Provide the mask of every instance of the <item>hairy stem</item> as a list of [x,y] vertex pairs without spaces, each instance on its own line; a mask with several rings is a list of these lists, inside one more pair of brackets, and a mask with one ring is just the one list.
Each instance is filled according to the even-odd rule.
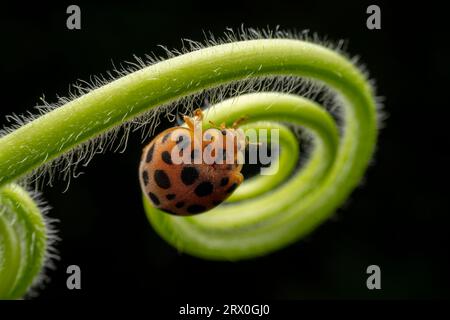
[[127,75],[78,98],[1,138],[0,139],[0,186],[11,181],[66,152],[83,142],[152,108],[190,94],[233,80],[268,75],[294,75],[313,78],[324,81],[337,89],[348,99],[354,102],[354,111],[360,113],[370,113],[367,103],[371,93],[369,86],[356,68],[347,60],[333,51],[312,43],[286,39],[264,39],[230,43],[206,48],[164,61]]
[[[249,94],[214,105],[205,120],[230,123],[244,114],[250,117],[245,126],[252,128],[279,128],[282,152],[292,152],[293,156],[280,155],[281,172],[275,176],[254,178],[244,183],[230,199],[228,203],[199,216],[184,218],[167,215],[154,208],[144,199],[144,203],[148,217],[159,234],[178,249],[207,259],[243,259],[265,254],[287,245],[309,232],[331,214],[342,204],[359,182],[374,151],[377,133],[376,108],[372,88],[362,73],[347,59],[334,51],[313,43],[291,39],[259,39],[222,44],[202,49],[160,62],[127,75],[79,97],[0,138],[0,195],[2,201],[11,197],[8,189],[15,180],[83,143],[156,107],[198,92],[237,80],[279,75],[309,78],[325,84],[338,94],[343,106],[340,116],[344,123],[340,132],[331,116],[316,103],[291,94],[270,92]],[[4,217],[0,215],[0,249],[2,267],[0,277],[0,295],[16,296],[23,292],[23,286],[13,290],[12,274],[26,265],[34,271],[35,264],[20,261],[18,230],[12,232]],[[281,122],[288,122],[302,126],[314,137],[314,147],[305,166],[299,171],[294,170],[299,151],[292,134]],[[13,214],[19,216],[21,209],[37,214],[26,193],[16,192]],[[26,222],[28,230],[22,233],[28,237],[36,231]]]
[[44,262],[47,246],[47,242],[46,227],[43,218],[39,209],[27,192],[17,185],[11,184],[0,189],[0,299],[13,299],[22,297],[27,291],[40,271]]
[[[148,216],[154,227],[164,238],[182,251],[209,259],[224,259],[235,260],[262,255],[277,249],[305,235],[332,213],[347,197],[360,180],[368,161],[367,144],[371,141],[360,139],[361,134],[368,126],[360,126],[359,122],[366,124],[367,118],[356,119],[350,109],[345,112],[346,125],[343,137],[339,140],[337,129],[331,117],[316,104],[308,100],[288,94],[272,93],[254,93],[227,100],[213,107],[213,111],[207,114],[213,116],[214,122],[226,121],[231,122],[241,114],[251,114],[254,121],[266,119],[293,123],[301,126],[310,131],[314,138],[315,146],[308,162],[299,172],[293,174],[288,167],[279,168],[285,174],[291,174],[292,178],[275,188],[262,185],[253,186],[259,191],[260,195],[246,201],[218,207],[202,215],[186,218],[167,215],[151,206],[144,196],[144,202]],[[236,190],[236,198],[240,197],[241,189]],[[206,117],[205,124],[211,119]],[[352,105],[346,104],[347,110]],[[281,138],[286,133],[280,132]],[[283,153],[283,138],[281,148]]]

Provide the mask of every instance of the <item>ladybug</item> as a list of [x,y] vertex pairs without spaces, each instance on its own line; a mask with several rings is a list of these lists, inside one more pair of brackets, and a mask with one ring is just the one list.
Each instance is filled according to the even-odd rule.
[[242,161],[238,161],[242,155],[246,142],[241,130],[235,129],[244,118],[237,120],[230,129],[223,124],[214,127],[202,132],[202,124],[203,114],[201,109],[195,109],[193,117],[183,116],[186,127],[179,126],[167,129],[156,136],[143,150],[139,168],[139,176],[141,189],[155,207],[167,213],[180,216],[187,216],[202,213],[216,207],[231,195],[244,179],[241,173]]

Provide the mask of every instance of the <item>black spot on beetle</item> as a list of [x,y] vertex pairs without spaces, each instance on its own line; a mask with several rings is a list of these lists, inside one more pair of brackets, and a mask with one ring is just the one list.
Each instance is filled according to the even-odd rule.
[[170,132],[165,135],[164,136],[162,139],[162,143],[165,143],[168,139],[170,136],[172,132]]
[[178,137],[176,141],[176,144],[178,144],[184,141],[186,137],[187,136],[182,135],[178,136]]
[[176,141],[176,145],[177,144],[180,150],[183,150],[187,148],[190,144],[190,140],[188,136],[184,135],[179,135]]
[[158,198],[154,193],[150,192],[148,192],[148,195],[153,203],[156,205],[159,205],[160,203],[159,199]]
[[204,211],[206,211],[206,207],[205,207],[201,205],[194,204],[187,207],[187,212],[194,214],[196,213],[200,213]]
[[198,179],[199,175],[199,173],[197,169],[193,167],[184,167],[182,170],[181,174],[181,178],[182,182],[186,185],[191,185]]
[[179,201],[181,202],[178,202],[175,204],[176,208],[182,208],[183,207],[185,203],[183,201]]
[[148,185],[149,179],[148,173],[147,170],[144,170],[142,173],[142,177],[144,184],[144,185]]
[[226,191],[226,193],[232,193],[237,187],[238,186],[237,183],[233,183]]
[[152,161],[153,153],[154,153],[154,149],[155,145],[153,144],[150,148],[148,152],[147,153],[146,158],[146,162],[148,163]]
[[175,199],[176,195],[174,194],[167,194],[166,197],[168,200],[172,200]]
[[196,158],[197,159],[199,157],[200,153],[198,149],[193,149],[191,152],[191,161],[194,162]]
[[160,188],[167,189],[171,186],[170,180],[168,176],[164,170],[156,170],[154,174],[154,179],[156,183]]
[[162,152],[161,156],[163,161],[167,164],[172,165],[172,160],[171,155],[169,151],[165,151],[163,152]]
[[213,185],[211,182],[207,181],[200,183],[195,189],[194,191],[196,195],[200,197],[204,197],[210,195],[213,191]]
[[224,186],[228,184],[229,180],[229,178],[227,177],[223,177],[220,182],[220,186]]
[[224,162],[226,159],[226,150],[220,148],[216,150],[215,151],[215,159],[216,163],[224,163]]

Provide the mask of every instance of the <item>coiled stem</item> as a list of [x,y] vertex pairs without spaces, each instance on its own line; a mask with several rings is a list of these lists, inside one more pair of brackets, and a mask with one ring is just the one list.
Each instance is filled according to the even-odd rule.
[[44,263],[47,247],[47,237],[45,224],[39,208],[25,190],[15,184],[11,184],[0,188],[0,298],[5,299],[14,299],[22,297],[27,291],[40,271]]
[[0,139],[0,188],[79,145],[153,108],[202,91],[237,80],[280,75],[304,77],[325,83],[338,94],[343,103],[342,117],[344,125],[341,135],[331,116],[317,104],[306,99],[285,93],[255,93],[224,101],[214,106],[215,112],[210,112],[205,120],[229,123],[244,114],[251,115],[247,127],[261,128],[265,126],[280,128],[282,150],[292,150],[292,160],[297,159],[298,153],[292,135],[278,121],[290,122],[304,127],[313,134],[315,147],[307,164],[288,181],[283,180],[293,174],[294,164],[285,157],[280,158],[286,165],[281,175],[256,178],[243,185],[230,200],[246,200],[219,207],[203,215],[187,218],[173,217],[154,210],[146,202],[146,210],[155,229],[168,241],[181,250],[197,256],[212,259],[240,259],[265,254],[286,245],[310,231],[341,205],[361,179],[374,150],[377,130],[376,108],[372,89],[364,75],[346,58],[332,50],[316,44],[294,39],[259,39],[228,43],[205,48],[175,57],[144,68],[120,78],[79,97],[27,124]]

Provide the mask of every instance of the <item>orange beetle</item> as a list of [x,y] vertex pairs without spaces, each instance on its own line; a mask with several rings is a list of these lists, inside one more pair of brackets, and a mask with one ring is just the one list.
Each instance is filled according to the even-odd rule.
[[187,127],[173,127],[162,132],[151,141],[143,150],[139,171],[141,189],[155,207],[168,213],[182,216],[198,214],[209,210],[223,202],[243,182],[242,167],[238,160],[242,153],[245,146],[245,139],[241,131],[235,129],[242,118],[235,122],[231,128],[226,128],[224,124],[219,127],[208,129],[202,135],[202,124],[203,114],[200,108],[194,111],[194,117],[183,116]]

